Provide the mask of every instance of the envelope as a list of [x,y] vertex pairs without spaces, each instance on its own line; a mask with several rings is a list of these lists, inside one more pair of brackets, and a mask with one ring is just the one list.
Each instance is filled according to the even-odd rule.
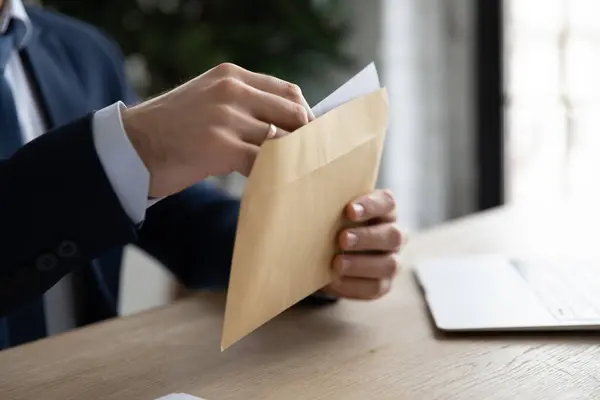
[[383,145],[388,124],[388,103],[386,88],[362,95],[331,110],[290,135],[264,143],[248,178],[242,199],[234,248],[220,350],[224,350],[288,308],[332,282],[333,278],[331,267],[334,256],[338,253],[337,236],[347,223],[344,217],[345,206],[352,200],[373,190],[377,179]]

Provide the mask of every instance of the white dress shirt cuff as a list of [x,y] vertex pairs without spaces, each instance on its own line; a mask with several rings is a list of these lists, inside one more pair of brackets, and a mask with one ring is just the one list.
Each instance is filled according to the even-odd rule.
[[126,107],[121,101],[94,113],[92,126],[94,142],[98,156],[108,178],[125,212],[135,224],[141,224],[145,217],[146,209],[161,199],[148,200],[150,178],[150,174],[131,143],[125,131],[122,120],[121,110]]

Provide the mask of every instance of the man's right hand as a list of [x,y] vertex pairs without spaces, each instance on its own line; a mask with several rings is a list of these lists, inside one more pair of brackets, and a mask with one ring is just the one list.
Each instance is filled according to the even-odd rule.
[[236,171],[248,176],[262,144],[269,135],[271,123],[278,129],[273,137],[281,137],[308,123],[314,118],[298,86],[270,76],[254,73],[232,64],[222,64],[186,83],[160,96],[123,111],[123,121],[128,137],[150,173],[149,197],[163,197],[176,193],[210,176],[216,176]]

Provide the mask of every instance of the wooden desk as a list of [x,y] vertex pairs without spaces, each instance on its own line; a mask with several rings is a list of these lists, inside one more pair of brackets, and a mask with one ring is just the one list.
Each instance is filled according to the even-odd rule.
[[[220,296],[203,296],[123,319],[113,321],[0,353],[0,400],[68,400],[151,400],[170,392],[182,391],[212,400],[321,399],[511,399],[600,398],[600,351],[598,334],[446,336],[437,333],[432,327],[423,301],[410,272],[400,275],[392,295],[374,303],[347,302],[317,309],[297,308],[285,313],[222,354],[219,349],[223,308]],[[471,252],[502,251],[525,253],[592,251],[599,247],[598,220],[574,210],[560,213],[551,208],[530,213],[513,210],[500,210],[458,221],[412,237],[403,255],[406,262],[422,256]]]

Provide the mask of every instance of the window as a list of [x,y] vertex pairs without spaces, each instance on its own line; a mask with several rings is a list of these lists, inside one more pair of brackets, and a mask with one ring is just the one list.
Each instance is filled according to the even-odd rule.
[[600,22],[600,3],[596,0],[510,0],[505,2],[505,92],[506,150],[505,169],[507,202],[534,204],[554,198],[594,199],[596,194],[594,178],[600,170]]

